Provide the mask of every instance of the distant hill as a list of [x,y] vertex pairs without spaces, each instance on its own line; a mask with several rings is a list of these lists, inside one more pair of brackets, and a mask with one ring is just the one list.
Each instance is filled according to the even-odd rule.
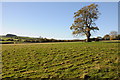
[[18,35],[11,34],[7,34],[6,37],[16,37]]

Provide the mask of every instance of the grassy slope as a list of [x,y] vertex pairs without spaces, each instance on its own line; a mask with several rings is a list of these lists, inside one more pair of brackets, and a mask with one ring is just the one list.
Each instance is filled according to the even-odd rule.
[[19,78],[17,77],[30,78],[47,78],[51,77],[68,78],[82,78],[86,75],[90,76],[92,78],[98,77],[99,78],[118,78],[118,43],[107,43],[99,42],[85,43],[81,43],[78,42],[74,43],[64,43],[48,44],[44,44],[20,45],[3,45],[2,50],[3,71],[3,78],[8,77]]

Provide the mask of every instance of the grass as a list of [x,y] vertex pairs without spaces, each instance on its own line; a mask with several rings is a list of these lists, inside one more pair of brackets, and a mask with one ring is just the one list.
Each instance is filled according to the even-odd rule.
[[2,78],[46,78],[65,78],[63,79],[70,78],[92,78],[90,79],[97,78],[95,79],[104,78],[108,78],[115,79],[119,78],[118,74],[120,74],[118,71],[118,65],[119,67],[118,61],[119,59],[118,54],[119,56],[118,45],[120,43],[112,43],[98,42],[84,43],[77,42],[73,43],[64,43],[38,44],[34,44],[26,45],[28,44],[16,45],[17,44],[11,45],[2,45],[2,59],[3,65],[2,72]]

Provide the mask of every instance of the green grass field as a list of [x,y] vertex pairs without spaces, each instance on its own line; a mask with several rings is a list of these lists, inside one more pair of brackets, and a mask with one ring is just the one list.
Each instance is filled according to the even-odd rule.
[[7,77],[14,78],[61,78],[66,79],[79,78],[77,79],[84,78],[89,78],[98,80],[100,78],[106,78],[117,79],[119,74],[118,69],[119,64],[118,63],[119,58],[118,45],[119,43],[117,43],[97,42],[86,43],[82,42],[73,42],[71,43],[60,43],[40,44],[3,44],[2,47],[2,59],[3,65],[2,72],[2,78],[9,78]]

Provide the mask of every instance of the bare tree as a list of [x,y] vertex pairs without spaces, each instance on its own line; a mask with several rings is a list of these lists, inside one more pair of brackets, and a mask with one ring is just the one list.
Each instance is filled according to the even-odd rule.
[[110,35],[110,40],[116,39],[117,35],[118,35],[117,31],[111,31],[109,35]]

